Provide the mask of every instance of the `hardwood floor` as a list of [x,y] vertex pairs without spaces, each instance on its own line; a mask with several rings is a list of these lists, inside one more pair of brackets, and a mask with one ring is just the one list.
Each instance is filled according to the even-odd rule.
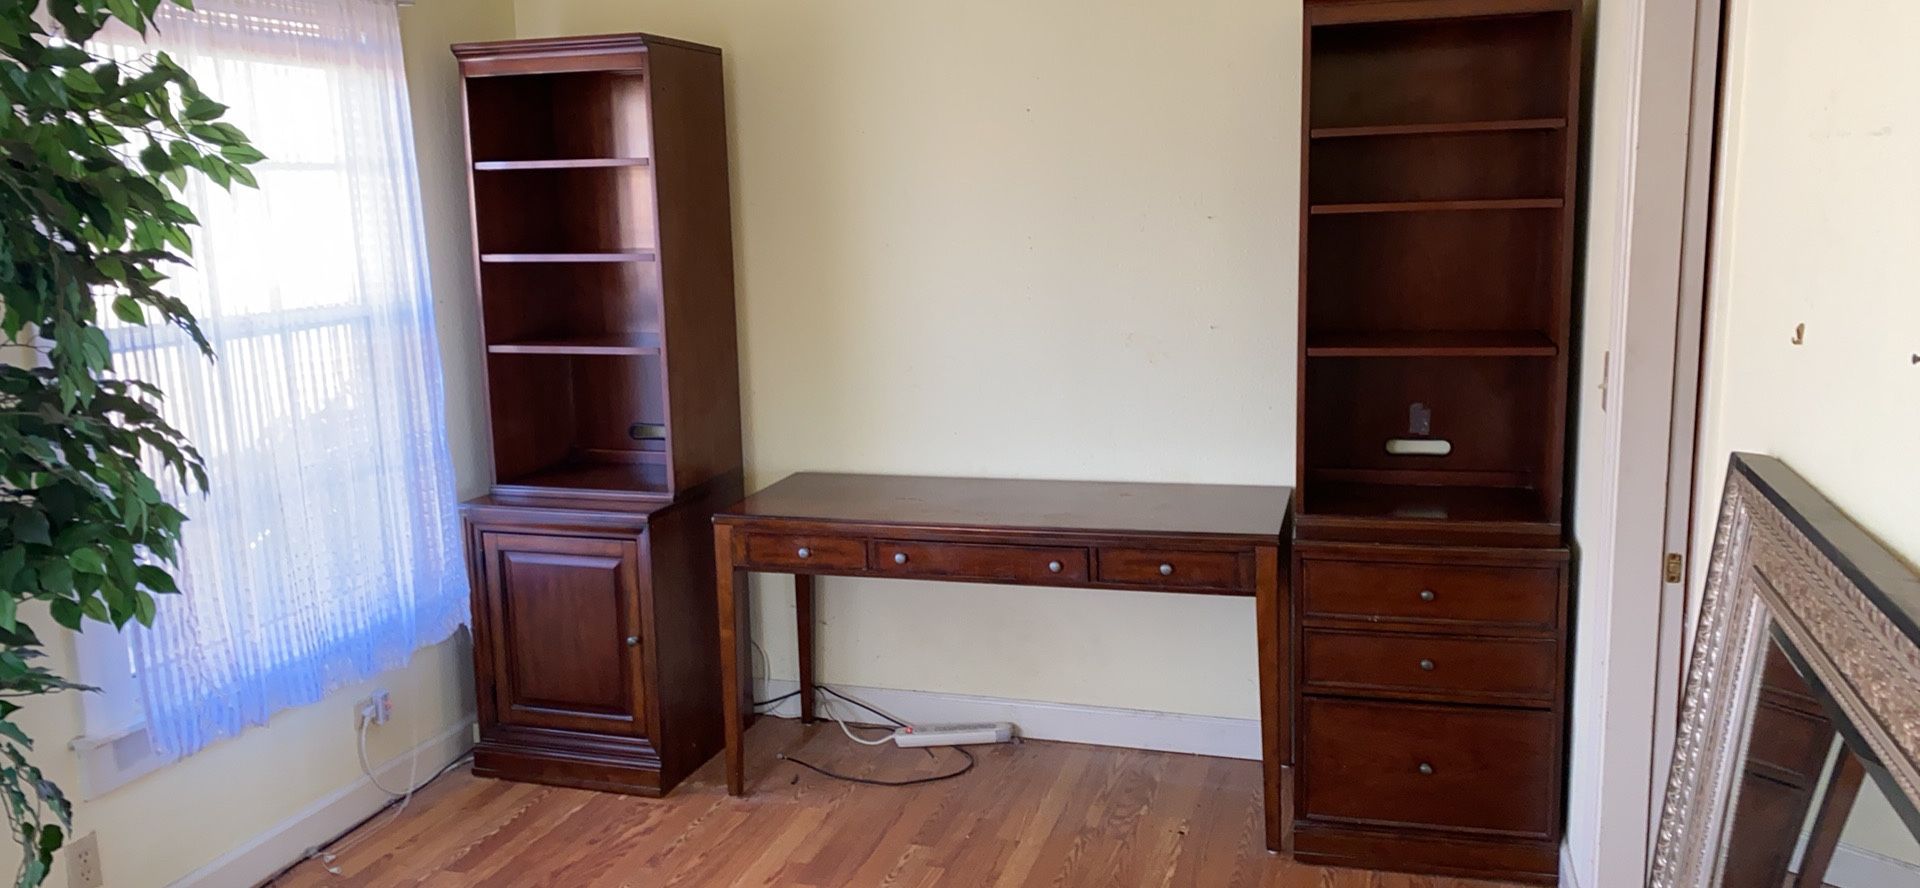
[[304,862],[273,883],[277,888],[424,886],[603,886],[625,888],[948,886],[1194,886],[1198,888],[1499,888],[1492,883],[1322,868],[1298,864],[1263,851],[1259,762],[1042,742],[976,748],[978,766],[959,779],[905,788],[860,786],[823,777],[773,757],[778,751],[849,774],[889,780],[944,772],[962,763],[957,752],[856,747],[830,722],[803,728],[795,721],[763,717],[748,734],[749,798],[727,798],[717,757],[664,801],[482,779],[458,768],[422,790],[397,822],[385,816],[337,845],[336,877],[317,860]]

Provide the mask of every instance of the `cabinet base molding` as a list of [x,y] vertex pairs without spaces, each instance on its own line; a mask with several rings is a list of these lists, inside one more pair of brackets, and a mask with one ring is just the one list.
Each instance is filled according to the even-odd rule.
[[1297,819],[1294,824],[1294,855],[1298,862],[1334,866],[1409,871],[1439,875],[1550,885],[1558,882],[1560,843],[1542,839],[1512,839],[1422,831],[1367,828]]
[[662,787],[660,758],[649,742],[639,739],[558,732],[502,731],[505,736],[484,737],[474,748],[474,773],[480,776],[653,797],[659,797],[670,787]]

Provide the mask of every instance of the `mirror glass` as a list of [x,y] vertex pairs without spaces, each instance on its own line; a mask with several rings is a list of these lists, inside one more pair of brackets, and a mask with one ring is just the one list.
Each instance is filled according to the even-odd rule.
[[1736,774],[1718,884],[1727,888],[1920,888],[1920,818],[1848,724],[1789,641],[1777,628],[1770,628],[1759,659],[1748,665],[1757,678],[1746,711],[1746,753]]

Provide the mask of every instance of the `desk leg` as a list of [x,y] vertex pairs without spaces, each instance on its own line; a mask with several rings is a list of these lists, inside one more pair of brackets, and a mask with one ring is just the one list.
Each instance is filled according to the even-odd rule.
[[[720,646],[723,722],[725,738],[725,770],[729,795],[744,796],[744,735],[746,714],[743,710],[742,677],[751,674],[751,667],[742,665],[750,655],[746,573],[734,568],[732,528],[726,525],[715,525],[716,584]],[[752,695],[749,691],[744,702],[750,704]]]
[[815,642],[814,637],[814,576],[796,574],[794,577],[797,631],[799,695],[802,724],[813,724],[816,720],[814,661]]
[[1262,731],[1263,801],[1266,847],[1273,852],[1284,852],[1288,843],[1286,809],[1290,801],[1284,787],[1292,747],[1289,711],[1286,700],[1289,686],[1288,669],[1292,661],[1288,651],[1286,580],[1280,564],[1278,547],[1262,547],[1256,550],[1256,606],[1259,688]]

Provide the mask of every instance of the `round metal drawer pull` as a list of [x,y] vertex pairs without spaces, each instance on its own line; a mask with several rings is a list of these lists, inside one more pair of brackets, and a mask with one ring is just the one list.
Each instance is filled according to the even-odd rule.
[[800,547],[797,551],[797,556],[803,559],[808,558],[812,555],[810,548],[806,547]]
[[1162,563],[1159,567],[1159,573],[1163,576],[1170,576],[1174,571],[1173,565],[1169,563]]
[[639,644],[639,638],[636,636],[630,636],[625,639],[626,646],[635,647]]
[[1429,763],[1421,762],[1418,767],[1418,770],[1421,775],[1429,776],[1434,774],[1434,767]]
[[1437,599],[1435,593],[1431,590],[1423,590],[1419,593],[1419,597],[1422,601],[1431,602]]
[[903,552],[894,554],[893,559],[894,563],[899,564],[905,564],[908,560],[908,555]]
[[1062,571],[1063,565],[1060,561],[1054,560],[1056,561],[1050,561],[1047,566],[1048,570],[1053,573],[1058,573]]
[[1420,668],[1424,671],[1433,671],[1435,668],[1435,664],[1433,660],[1429,659],[1422,659],[1419,663]]

